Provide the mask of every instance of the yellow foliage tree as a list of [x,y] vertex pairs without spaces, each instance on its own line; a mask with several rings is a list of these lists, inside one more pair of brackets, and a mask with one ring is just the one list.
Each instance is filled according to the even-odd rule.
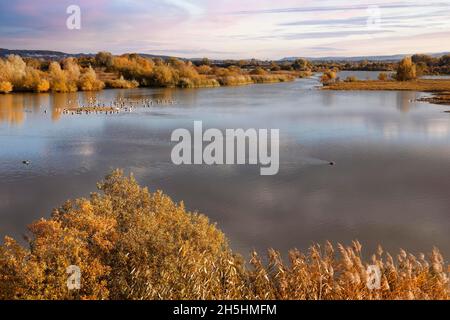
[[50,85],[49,81],[45,79],[41,79],[36,88],[36,92],[45,92],[49,91],[50,87]]
[[22,89],[28,91],[41,92],[45,92],[49,90],[49,84],[48,80],[44,79],[43,80],[43,76],[42,72],[31,67],[27,66],[26,71],[26,73],[21,84]]
[[401,60],[397,68],[396,79],[399,81],[408,81],[416,79],[417,75],[416,70],[416,66],[413,62],[411,57],[405,57],[405,58]]
[[68,58],[63,61],[64,72],[66,75],[66,85],[69,92],[73,92],[77,91],[78,87],[79,78],[81,73],[80,68],[74,58]]
[[97,79],[97,76],[94,70],[90,65],[84,72],[81,76],[79,82],[79,88],[84,91],[96,91],[101,90],[103,89],[105,85],[102,81]]
[[0,93],[8,93],[12,91],[13,89],[13,85],[8,81],[0,81]]
[[164,87],[168,87],[173,86],[177,83],[178,80],[176,75],[173,71],[173,69],[168,66],[164,65],[160,66],[155,66],[151,75],[151,81],[152,85]]
[[66,74],[61,68],[60,64],[57,62],[51,62],[49,66],[50,86],[51,90],[55,92],[68,92],[69,90],[67,84],[67,78]]
[[[5,238],[5,244],[0,247],[0,299],[125,299],[181,299],[186,298],[205,299],[222,298],[236,294],[241,282],[239,260],[234,257],[223,234],[202,215],[185,211],[183,204],[177,204],[161,192],[150,193],[146,188],[139,187],[133,177],[124,178],[121,171],[115,171],[98,185],[103,194],[93,193],[89,199],[81,199],[68,202],[53,212],[51,219],[38,221],[30,226],[31,236],[28,249],[23,248],[10,238]],[[69,291],[66,285],[67,278],[66,269],[70,265],[77,265],[81,271],[81,290]]]
[[384,81],[385,81],[389,79],[389,78],[388,74],[384,72],[380,72],[377,78],[379,79],[377,80]]
[[331,70],[326,70],[321,77],[321,81],[323,84],[327,84],[335,80],[336,78],[336,74],[335,72]]
[[15,86],[19,87],[23,78],[25,77],[26,73],[26,64],[20,56],[16,55],[8,55],[6,63],[9,75],[9,81]]

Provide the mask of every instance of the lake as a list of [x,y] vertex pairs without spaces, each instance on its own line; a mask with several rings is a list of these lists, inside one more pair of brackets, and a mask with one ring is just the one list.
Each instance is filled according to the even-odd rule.
[[[41,217],[49,217],[52,208],[61,205],[65,199],[89,195],[99,180],[113,168],[120,167],[135,174],[138,181],[152,190],[161,189],[178,201],[184,200],[187,208],[204,213],[226,233],[234,249],[246,255],[252,249],[263,250],[273,247],[285,253],[290,248],[304,249],[314,242],[333,241],[347,244],[357,238],[370,253],[379,244],[396,254],[401,247],[414,252],[429,251],[436,245],[449,258],[450,250],[450,114],[442,112],[450,108],[415,101],[423,93],[409,92],[347,92],[319,91],[316,77],[288,83],[200,89],[153,89],[107,90],[96,93],[85,92],[68,94],[20,94],[0,95],[0,236],[9,235],[20,238],[29,223]],[[192,129],[194,120],[202,120],[204,128],[275,128],[280,130],[280,169],[276,176],[261,176],[256,165],[178,166],[172,164],[170,154],[174,144],[170,140],[172,131],[177,128]],[[65,106],[85,102],[93,98],[107,103],[119,98],[137,102],[149,98],[176,102],[150,106],[116,114],[67,115],[60,112]],[[23,165],[22,160],[31,160],[30,165]],[[335,166],[327,165],[334,160]]]

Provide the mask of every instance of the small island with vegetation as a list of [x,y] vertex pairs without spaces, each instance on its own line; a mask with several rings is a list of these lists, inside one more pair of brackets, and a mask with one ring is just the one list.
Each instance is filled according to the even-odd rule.
[[[377,80],[360,80],[354,77],[349,77],[343,80],[337,78],[336,73],[333,69],[325,71],[321,79],[324,90],[376,90],[415,91],[430,92],[434,94],[430,97],[421,98],[421,101],[426,101],[432,103],[450,105],[450,79],[434,79],[420,78],[424,75],[430,74],[430,70],[439,70],[447,74],[450,63],[450,56],[444,56],[439,59],[433,59],[425,55],[413,55],[415,56],[403,58],[397,65],[394,73],[389,74],[385,72],[380,72]],[[436,63],[440,68],[434,67]]]

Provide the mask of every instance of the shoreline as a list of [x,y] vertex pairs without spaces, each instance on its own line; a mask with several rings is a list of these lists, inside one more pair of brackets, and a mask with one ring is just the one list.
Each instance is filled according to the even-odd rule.
[[446,105],[450,105],[450,79],[420,79],[412,81],[401,81],[389,80],[385,81],[377,80],[361,80],[350,82],[345,82],[341,81],[325,85],[320,90],[351,91],[412,91],[432,93],[432,96],[419,99],[418,101],[422,101],[435,104]]

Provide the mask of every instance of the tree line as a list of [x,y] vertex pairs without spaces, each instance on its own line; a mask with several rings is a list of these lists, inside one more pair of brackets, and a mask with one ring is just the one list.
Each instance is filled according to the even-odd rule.
[[150,59],[136,54],[127,54],[115,56],[107,52],[99,52],[96,56],[72,57],[56,61],[28,58],[24,59],[16,55],[11,55],[4,59],[0,59],[0,93],[8,93],[14,91],[51,92],[73,92],[79,90],[87,91],[98,90],[105,88],[132,88],[140,86],[147,87],[181,87],[185,88],[248,84],[253,83],[275,82],[290,81],[301,74],[280,69],[274,70],[262,67],[246,68],[238,64],[226,66],[213,65],[205,59],[199,63],[172,58],[164,60],[159,58]]

